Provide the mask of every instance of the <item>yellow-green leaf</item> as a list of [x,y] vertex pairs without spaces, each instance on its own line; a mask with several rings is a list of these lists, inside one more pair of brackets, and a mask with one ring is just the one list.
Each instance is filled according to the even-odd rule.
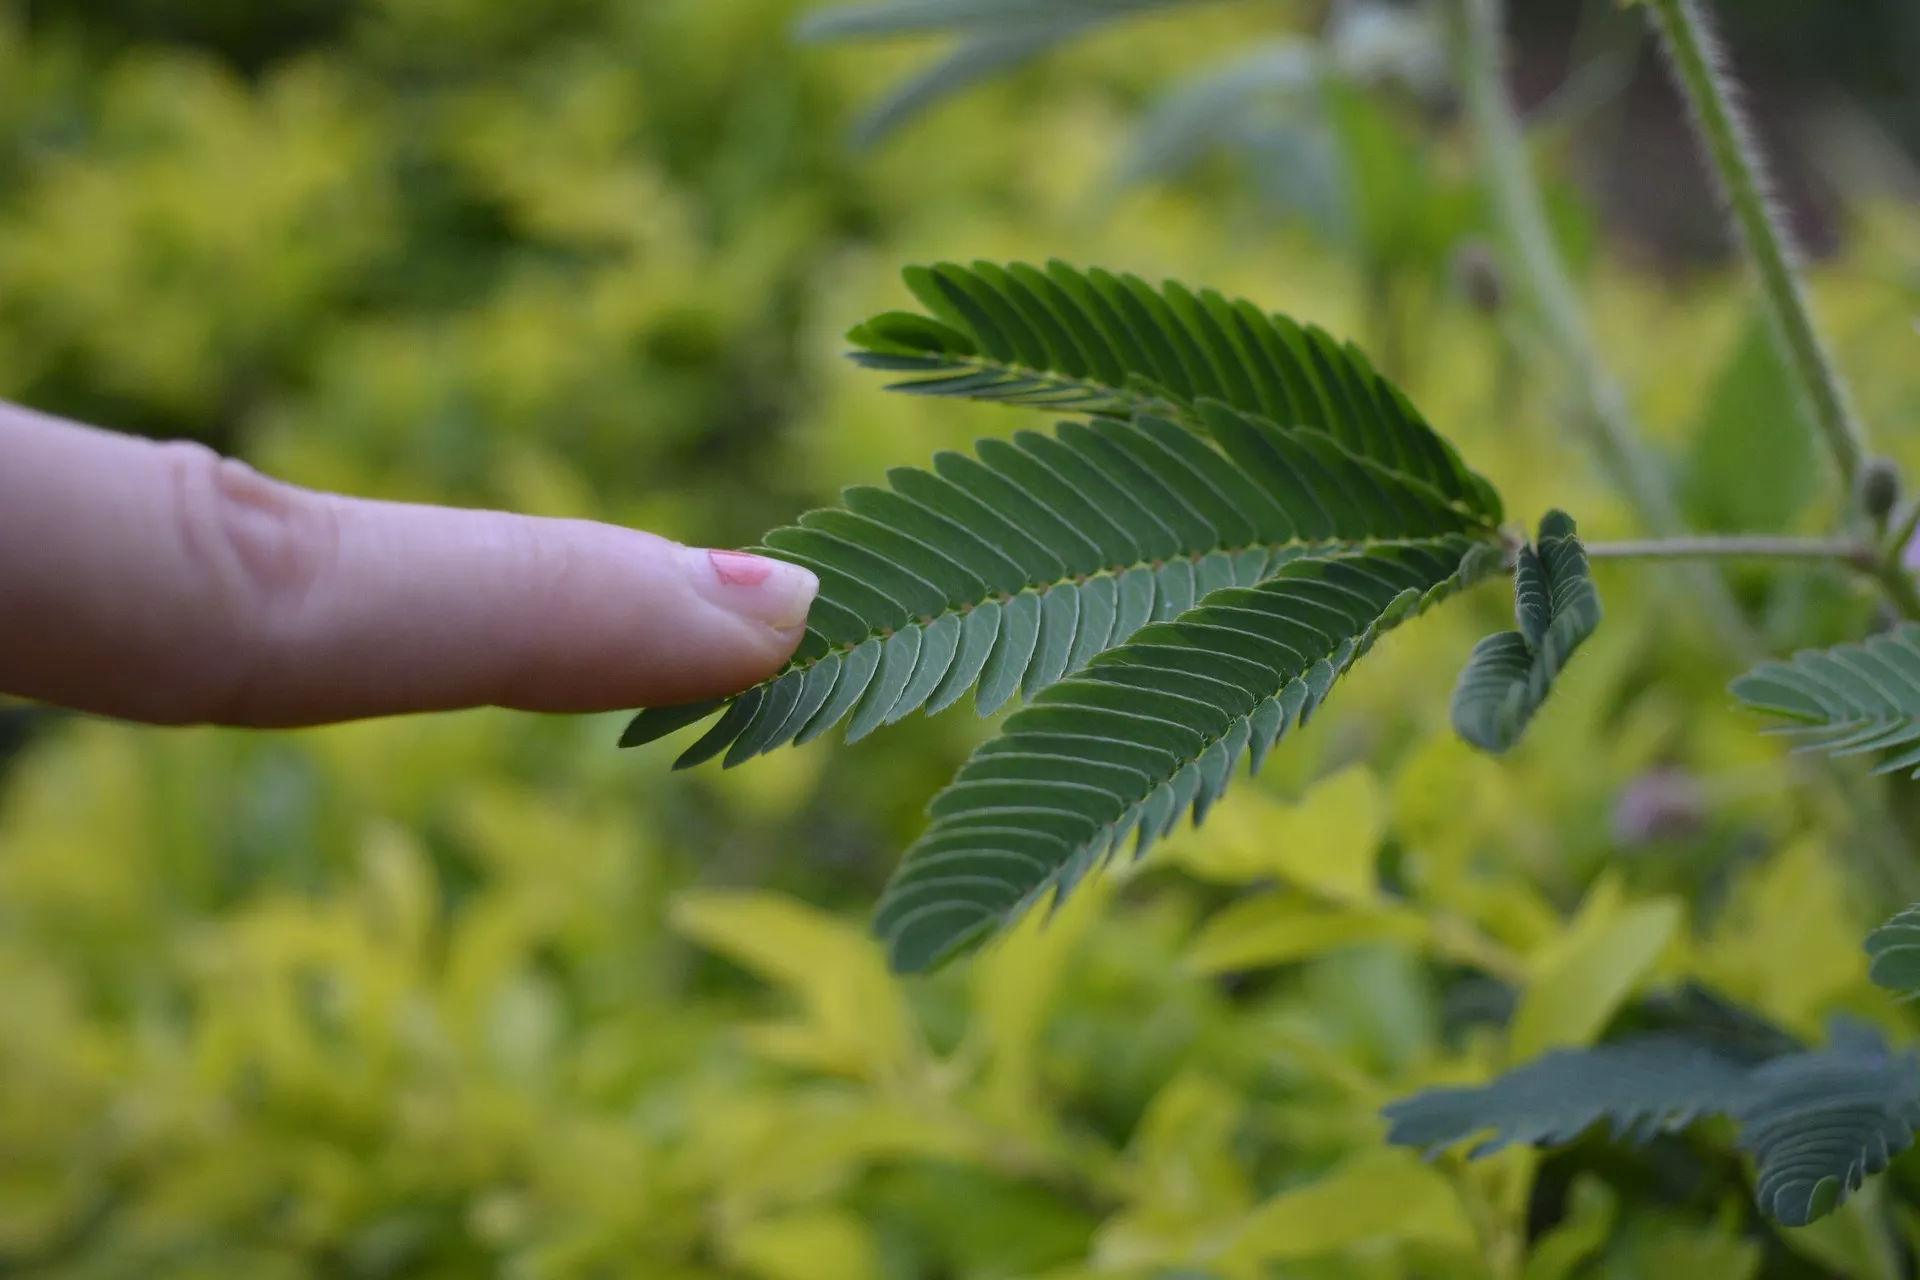
[[1115,1267],[1175,1264],[1192,1258],[1223,1232],[1231,1229],[1248,1210],[1253,1198],[1234,1143],[1243,1118],[1244,1099],[1217,1079],[1188,1072],[1164,1085],[1141,1120],[1129,1150],[1125,1172],[1129,1206],[1102,1227],[1098,1249],[1102,1262]]
[[793,993],[807,1014],[802,1022],[758,1030],[748,1038],[765,1054],[794,1065],[870,1079],[894,1079],[919,1061],[917,1032],[879,948],[861,928],[778,895],[761,893],[692,892],[675,899],[671,922],[682,933]]
[[1553,1047],[1590,1045],[1649,972],[1675,936],[1683,919],[1680,902],[1666,897],[1626,907],[1616,907],[1617,893],[1604,882],[1596,886],[1561,942],[1536,956],[1532,978],[1522,995],[1510,1031],[1509,1050],[1513,1061],[1526,1061]]
[[1278,892],[1245,899],[1219,912],[1198,932],[1184,960],[1188,967],[1203,974],[1225,973],[1296,962],[1359,943],[1387,939],[1420,942],[1429,935],[1426,920],[1412,911],[1387,907],[1347,909],[1324,906],[1294,893]]
[[988,1054],[984,1104],[997,1121],[1011,1126],[1052,1124],[1038,1094],[1038,1041],[1070,959],[1089,928],[1098,921],[1111,895],[1112,879],[1104,868],[1094,872],[1056,909],[1031,911],[976,960],[972,977],[973,1034],[981,1038]]
[[1372,1150],[1354,1156],[1321,1181],[1274,1197],[1251,1213],[1221,1257],[1229,1266],[1295,1260],[1333,1253],[1354,1246],[1396,1241],[1463,1250],[1476,1248],[1476,1236],[1452,1185],[1445,1177],[1408,1151]]
[[1606,1183],[1593,1174],[1580,1174],[1571,1188],[1568,1213],[1565,1219],[1533,1244],[1524,1273],[1524,1280],[1569,1280],[1583,1264],[1604,1246],[1614,1226],[1618,1208],[1617,1197]]
[[849,1212],[821,1209],[757,1221],[727,1233],[725,1242],[733,1266],[758,1280],[868,1280],[878,1274],[877,1252],[869,1227],[859,1218]]
[[1699,954],[1698,967],[1719,989],[1803,1034],[1816,1037],[1834,1000],[1864,979],[1866,964],[1859,941],[1865,930],[1846,905],[1845,890],[1836,863],[1818,839],[1804,838],[1789,845],[1742,879]]
[[1250,788],[1231,795],[1212,813],[1209,823],[1178,842],[1176,857],[1191,873],[1209,880],[1240,884],[1278,877],[1334,901],[1372,903],[1378,896],[1376,858],[1384,832],[1388,805],[1376,775],[1363,766],[1353,766],[1319,783],[1296,805],[1285,805]]

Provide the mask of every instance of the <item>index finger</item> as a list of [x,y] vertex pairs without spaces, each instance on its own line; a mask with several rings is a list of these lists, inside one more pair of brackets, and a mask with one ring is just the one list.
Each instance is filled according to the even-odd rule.
[[687,547],[649,534],[601,524],[345,498],[281,484],[195,444],[155,444],[0,405],[0,689],[63,706],[149,722],[282,726],[480,705],[574,712],[672,704],[739,691],[779,669],[798,644],[818,581],[806,569],[759,557]]

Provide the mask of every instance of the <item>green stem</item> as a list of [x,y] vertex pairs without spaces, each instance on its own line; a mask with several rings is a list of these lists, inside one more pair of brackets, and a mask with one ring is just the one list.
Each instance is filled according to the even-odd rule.
[[1899,512],[1882,539],[1877,572],[1884,589],[1905,617],[1920,620],[1920,593],[1916,593],[1914,577],[1906,566],[1906,550],[1920,528],[1920,499],[1912,500]]
[[1765,167],[1737,101],[1706,11],[1699,0],[1645,0],[1660,34],[1675,79],[1691,107],[1695,123],[1759,280],[1778,340],[1805,393],[1850,495],[1855,491],[1866,451],[1865,433],[1854,410],[1846,383],[1819,335],[1787,231],[1769,194]]
[[1883,555],[1889,562],[1903,562],[1907,546],[1914,540],[1916,532],[1920,530],[1920,499],[1910,501],[1898,512],[1882,542]]
[[1889,561],[1882,561],[1874,567],[1874,575],[1891,602],[1906,619],[1920,620],[1920,592],[1912,575],[1900,560],[1896,558]]
[[1693,536],[1676,538],[1622,542],[1597,542],[1583,544],[1587,555],[1593,559],[1708,559],[1721,558],[1822,559],[1844,561],[1869,570],[1876,568],[1878,555],[1872,545],[1848,539],[1757,536]]
[[1842,538],[1808,538],[1761,536],[1695,536],[1641,541],[1585,543],[1584,551],[1593,560],[1767,559],[1816,559],[1844,563],[1872,577],[1905,618],[1920,619],[1920,591],[1898,556],[1886,556],[1872,543]]
[[[1625,393],[1605,365],[1586,322],[1578,293],[1553,236],[1522,127],[1507,91],[1503,67],[1502,0],[1454,0],[1454,33],[1460,85],[1478,142],[1488,191],[1511,256],[1520,269],[1515,276],[1544,340],[1574,382],[1577,405],[1572,418],[1610,482],[1626,498],[1642,526],[1658,538],[1682,537],[1685,527],[1665,475],[1644,448]],[[1720,635],[1743,661],[1757,660],[1765,651],[1722,579],[1710,569],[1689,567],[1684,573],[1686,594],[1707,612]]]
[[[1502,60],[1503,0],[1452,0],[1453,34],[1460,87],[1479,146],[1493,208],[1519,270],[1515,280],[1536,315],[1539,332],[1572,375],[1582,408],[1575,418],[1599,464],[1647,530],[1660,538],[1678,538],[1686,533],[1664,475],[1643,449],[1623,391],[1604,365],[1585,320],[1574,284],[1555,244],[1520,123],[1506,89]],[[1908,902],[1920,895],[1920,878],[1901,834],[1888,819],[1886,793],[1824,759],[1807,767],[1825,779],[1863,838],[1855,845],[1864,879],[1881,895]],[[1751,663],[1766,652],[1718,573],[1705,566],[1689,566],[1682,587],[1709,615],[1737,659]],[[1913,583],[1902,574],[1881,574],[1890,594],[1911,593]]]

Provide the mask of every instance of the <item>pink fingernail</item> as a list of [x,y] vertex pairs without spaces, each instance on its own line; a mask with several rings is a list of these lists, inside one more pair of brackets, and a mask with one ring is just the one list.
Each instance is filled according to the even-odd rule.
[[712,565],[721,582],[729,586],[753,587],[762,584],[775,572],[774,566],[770,561],[748,554],[728,551],[712,550],[707,553]]
[[815,574],[802,567],[762,556],[725,550],[690,551],[689,560],[704,559],[694,574],[703,595],[717,605],[739,615],[783,631],[803,626],[820,585]]

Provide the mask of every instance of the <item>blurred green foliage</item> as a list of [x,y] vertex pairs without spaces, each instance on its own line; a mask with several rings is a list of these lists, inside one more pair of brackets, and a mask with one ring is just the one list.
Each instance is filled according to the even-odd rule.
[[[726,773],[668,775],[676,743],[616,754],[617,717],[551,720],[486,712],[273,735],[54,724],[7,767],[0,809],[0,1274],[40,1277],[599,1277],[872,1280],[1904,1275],[1920,1190],[1909,1167],[1820,1227],[1784,1233],[1749,1219],[1742,1170],[1719,1134],[1428,1166],[1380,1144],[1379,1104],[1430,1084],[1477,1080],[1550,1046],[1587,1043],[1661,991],[1698,980],[1806,1037],[1846,1010],[1911,1039],[1910,1020],[1868,986],[1858,938],[1885,912],[1850,895],[1843,830],[1722,692],[1731,671],[1662,578],[1600,567],[1610,619],[1511,761],[1481,759],[1449,737],[1443,695],[1476,637],[1506,624],[1498,591],[1390,640],[1334,706],[1196,834],[1106,878],[962,968],[898,985],[857,918],[977,727],[959,714],[845,751],[818,744]],[[785,0],[375,0],[348,6],[97,0],[0,9],[0,395],[132,430],[206,438],[292,480],[363,493],[611,519],[712,543],[742,543],[839,486],[1018,422],[995,409],[890,399],[836,358],[848,322],[897,304],[900,261],[1057,256],[1217,285],[1359,337],[1390,324],[1398,375],[1525,520],[1565,504],[1596,538],[1625,532],[1625,515],[1571,446],[1556,389],[1524,375],[1527,335],[1456,294],[1450,263],[1480,223],[1461,140],[1442,124],[1355,99],[1369,256],[1269,216],[1229,175],[1088,204],[1145,99],[1173,75],[1274,31],[1270,10],[1203,6],[1124,26],[935,112],[866,160],[843,151],[847,121],[924,50],[794,50]],[[1669,458],[1729,469],[1731,494],[1691,481],[1703,520],[1831,512],[1778,419],[1779,450],[1739,449],[1716,370],[1752,391],[1746,305],[1730,280],[1661,289],[1599,251],[1588,282],[1600,332]],[[1848,256],[1819,273],[1820,302],[1887,447],[1920,464],[1920,214],[1861,208]],[[1857,634],[1871,605],[1840,580],[1797,569],[1740,581],[1776,650]]]

